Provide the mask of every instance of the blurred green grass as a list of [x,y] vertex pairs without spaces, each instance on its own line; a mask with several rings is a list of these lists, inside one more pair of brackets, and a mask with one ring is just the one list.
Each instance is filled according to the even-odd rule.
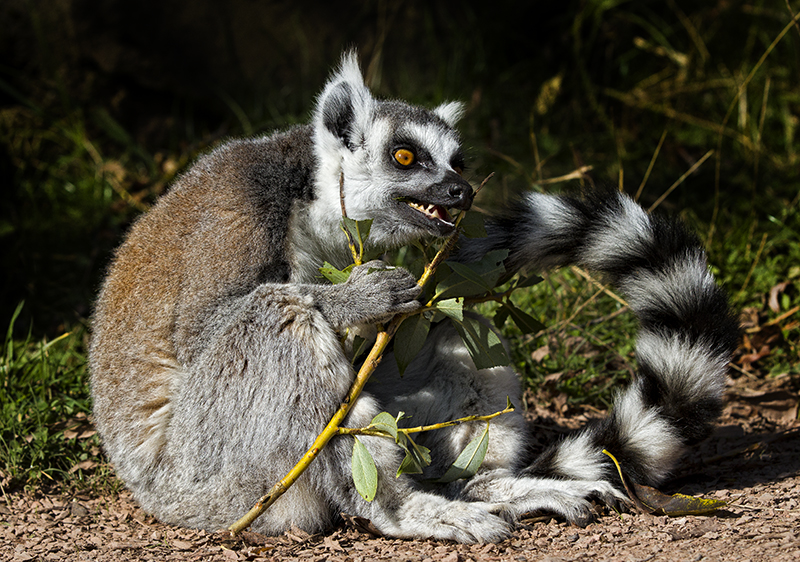
[[[790,14],[800,12],[799,2],[708,2],[589,0],[547,10],[547,20],[529,23],[504,20],[502,3],[494,20],[484,8],[465,5],[451,20],[417,9],[419,26],[408,26],[402,12],[386,17],[364,6],[360,21],[379,21],[379,40],[360,46],[369,81],[380,94],[429,104],[459,97],[469,103],[461,128],[474,182],[496,173],[476,204],[488,210],[525,189],[578,189],[594,182],[615,183],[650,208],[693,166],[698,166],[660,202],[658,211],[681,216],[705,239],[714,272],[749,319],[742,355],[750,351],[762,328],[772,322],[777,334],[767,353],[755,361],[736,363],[754,377],[788,375],[797,387],[800,289],[800,138],[800,29]],[[197,154],[229,135],[259,133],[305,120],[312,102],[311,81],[321,81],[339,54],[323,57],[325,66],[300,68],[302,87],[294,97],[285,90],[221,93],[213,110],[169,92],[148,117],[119,111],[119,94],[128,90],[108,77],[77,88],[65,73],[58,49],[42,41],[38,71],[23,75],[9,66],[0,67],[0,180],[7,186],[0,211],[0,259],[4,272],[0,289],[0,322],[8,325],[2,368],[0,431],[0,485],[37,484],[44,480],[82,481],[101,460],[96,436],[65,438],[91,412],[85,354],[91,304],[110,255],[126,228]],[[631,376],[635,322],[620,303],[572,269],[549,274],[545,282],[513,297],[549,327],[537,337],[523,337],[507,326],[515,364],[531,388],[532,399],[607,408],[613,387]],[[588,165],[591,171],[570,182],[546,183]],[[360,44],[356,37],[342,37],[342,44]]]

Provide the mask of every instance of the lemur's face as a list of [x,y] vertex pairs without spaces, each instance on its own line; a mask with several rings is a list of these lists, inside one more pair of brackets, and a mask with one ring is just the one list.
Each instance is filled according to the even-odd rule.
[[473,198],[473,190],[469,183],[461,177],[464,161],[457,133],[440,118],[425,110],[397,102],[380,102],[376,107],[374,120],[369,128],[370,132],[360,149],[366,177],[347,192],[348,206],[353,206],[355,212],[374,219],[373,226],[375,233],[388,236],[401,243],[429,236],[445,236],[454,230],[452,211],[469,209]]

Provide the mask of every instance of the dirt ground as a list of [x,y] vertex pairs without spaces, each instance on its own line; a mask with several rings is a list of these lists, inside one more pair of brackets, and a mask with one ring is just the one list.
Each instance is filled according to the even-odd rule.
[[[679,561],[800,561],[800,423],[797,418],[799,396],[788,376],[764,383],[743,376],[730,384],[726,410],[714,435],[686,457],[685,463],[663,490],[726,500],[727,507],[710,516],[662,516],[600,512],[597,521],[582,529],[542,515],[522,520],[511,538],[496,544],[461,545],[445,541],[392,539],[373,536],[353,522],[345,522],[327,534],[310,535],[297,528],[276,538],[249,534],[237,540],[222,540],[219,535],[163,525],[141,511],[126,491],[107,498],[85,493],[44,495],[5,491],[0,501],[0,561],[98,560],[119,562],[153,560],[210,561],[256,560],[360,561],[377,560],[463,562],[474,561],[672,560]],[[584,421],[592,412],[558,414],[551,410],[529,411],[532,424],[544,441]]]

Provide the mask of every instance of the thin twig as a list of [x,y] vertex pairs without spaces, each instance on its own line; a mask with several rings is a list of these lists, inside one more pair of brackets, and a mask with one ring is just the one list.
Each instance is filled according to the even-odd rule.
[[662,146],[667,134],[667,130],[665,129],[662,134],[658,144],[656,148],[640,185],[635,195],[634,200],[638,201],[648,180]]
[[711,56],[700,34],[689,18],[677,5],[674,0],[669,0],[668,3],[670,7],[676,15],[699,52],[701,58],[703,62],[711,58]]
[[340,203],[341,207],[342,217],[347,217],[344,193],[344,176],[343,171],[340,171],[339,185]]
[[531,114],[530,136],[532,147],[536,172],[536,180],[539,181],[542,175],[542,163],[540,157],[537,138],[533,125],[533,117]]
[[343,171],[340,171],[339,187],[340,201],[343,221],[340,229],[345,233],[348,241],[348,245],[350,249],[354,264],[358,266],[362,264],[362,252],[359,252],[356,248],[356,242],[353,238],[351,232],[345,227],[344,219],[348,218],[346,210],[344,191],[344,176]]
[[798,20],[794,13],[793,12],[792,8],[789,2],[789,0],[785,0],[786,6],[788,10],[790,15],[793,17],[793,21],[796,28],[798,32],[799,35],[800,33],[800,25],[798,25]]
[[572,318],[560,321],[557,323],[547,327],[534,334],[528,334],[524,336],[523,343],[527,344],[547,334],[556,332],[569,325],[575,326],[582,330],[590,326],[606,322],[615,318],[620,315],[624,314],[630,310],[626,305],[609,314],[596,318],[590,320],[581,324],[575,324],[571,322]]
[[565,320],[564,323],[567,324],[571,323],[574,318],[587,306],[591,303],[601,294],[605,292],[606,286],[598,288],[598,289],[590,298],[586,300],[574,309],[570,317]]
[[582,179],[587,173],[593,169],[593,166],[583,166],[566,175],[544,179],[533,182],[537,185],[546,185],[558,183],[575,179]]
[[[495,174],[493,171],[486,176],[477,189],[476,189],[473,197],[477,195],[484,187],[486,184]],[[460,216],[459,219],[460,221]]]
[[755,257],[750,269],[742,286],[737,296],[737,300],[743,294],[745,290],[749,283],[753,273],[759,261],[767,240],[768,234],[764,233],[762,240],[758,249]]
[[581,276],[585,279],[589,281],[599,288],[605,293],[612,298],[624,306],[629,306],[627,302],[621,297],[612,291],[605,285],[596,280],[587,272],[581,268],[577,266],[571,266],[571,270]]
[[762,449],[768,445],[795,437],[800,430],[793,428],[779,433],[766,436],[759,441],[743,447],[714,456],[702,459],[702,464],[706,465],[710,464],[714,464],[727,459],[741,456],[747,453],[756,451]]
[[752,373],[740,367],[732,362],[728,362],[728,367],[746,376],[751,379],[756,380],[759,378]]
[[759,326],[745,330],[746,333],[756,333],[765,327],[774,325],[779,323],[800,311],[800,306],[796,306],[791,309],[785,312],[779,316],[761,326]]
[[731,103],[721,126],[721,128],[725,128],[734,108],[757,72],[777,45],[793,26],[797,26],[797,23],[800,18],[800,11],[796,15],[795,13],[790,21],[782,30],[767,48],[740,86],[738,90],[737,94]]
[[[460,425],[464,423],[476,421],[489,421],[501,415],[515,411],[515,407],[511,406],[500,411],[487,415],[474,415],[435,424],[424,426],[420,426],[409,428],[396,428],[399,433],[409,434],[425,432]],[[339,428],[339,435],[364,435],[386,437],[391,437],[391,435],[381,430],[377,430],[368,428]]]
[[759,164],[762,151],[761,142],[767,109],[767,105],[770,90],[771,80],[770,76],[768,75],[765,80],[764,91],[762,97],[762,103],[758,125],[755,142],[756,148],[754,156],[754,175],[752,189],[755,194],[758,182]]
[[674,189],[684,182],[686,178],[692,174],[706,160],[714,153],[713,149],[707,152],[704,156],[693,165],[679,178],[652,204],[647,212],[651,212],[661,204]]

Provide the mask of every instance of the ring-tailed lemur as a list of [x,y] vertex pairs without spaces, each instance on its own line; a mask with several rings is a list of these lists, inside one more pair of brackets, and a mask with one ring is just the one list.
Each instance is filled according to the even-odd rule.
[[[344,398],[355,375],[338,339],[337,330],[383,320],[418,308],[416,280],[405,270],[386,268],[366,275],[375,263],[357,267],[346,284],[322,284],[318,271],[324,260],[342,268],[351,260],[341,230],[340,178],[349,217],[374,220],[368,242],[382,249],[453,231],[447,208],[469,208],[474,192],[460,174],[462,154],[455,126],[462,106],[448,103],[429,111],[397,101],[376,101],[365,86],[354,54],[345,56],[318,99],[312,123],[261,138],[230,141],[198,160],[133,228],[117,252],[96,305],[90,360],[95,420],[111,463],[144,508],[166,522],[215,530],[233,523],[300,458]],[[527,429],[519,412],[493,420],[489,450],[478,475],[432,491],[408,475],[394,477],[400,459],[395,444],[377,437],[362,437],[378,466],[379,486],[374,502],[363,501],[351,478],[351,438],[334,438],[299,481],[254,524],[255,531],[278,534],[293,524],[310,531],[323,530],[342,512],[367,518],[386,535],[493,542],[510,534],[509,519],[529,511],[548,510],[580,523],[589,519],[591,496],[612,503],[623,499],[620,483],[602,449],[609,448],[635,481],[655,484],[667,474],[686,445],[703,437],[720,408],[723,381],[737,331],[724,295],[715,285],[698,242],[678,224],[652,217],[619,192],[579,199],[530,193],[512,213],[490,224],[488,237],[459,250],[462,261],[494,248],[510,248],[509,267],[550,268],[572,263],[608,273],[625,293],[642,322],[637,351],[641,368],[632,385],[618,396],[609,418],[555,445],[533,464],[525,465]],[[400,379],[394,360],[386,357],[345,423],[364,427],[379,411],[407,412],[417,425],[496,411],[510,398],[519,407],[521,386],[512,368],[476,369],[456,332],[444,322],[433,329],[424,348]],[[434,464],[422,476],[440,475],[484,424],[464,424],[452,430],[427,433],[419,440],[435,452]]]

